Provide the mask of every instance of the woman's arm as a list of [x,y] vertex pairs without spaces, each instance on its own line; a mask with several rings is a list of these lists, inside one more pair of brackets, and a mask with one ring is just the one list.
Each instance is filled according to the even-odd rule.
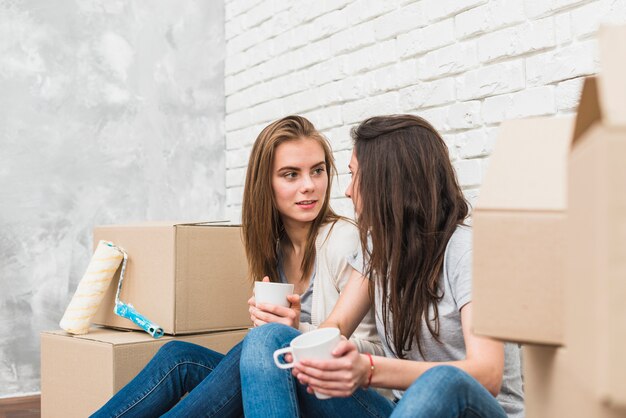
[[[427,370],[433,367],[444,364],[455,366],[470,374],[495,396],[499,393],[504,367],[504,348],[503,343],[474,335],[471,331],[472,309],[470,302],[461,309],[462,328],[466,347],[466,356],[464,360],[448,362],[423,362],[373,356],[375,368],[372,375],[371,386],[405,390]],[[294,374],[300,381],[316,391],[332,396],[348,396],[357,388],[366,384],[369,378],[370,365],[368,356],[358,354],[353,344],[342,342],[333,353],[337,358],[326,361],[303,360],[294,367]]]
[[348,267],[351,271],[348,281],[340,293],[339,298],[332,311],[320,327],[335,327],[340,329],[341,334],[349,338],[358,326],[370,309],[370,305],[368,281],[362,274],[351,267]]
[[[466,349],[466,356],[464,360],[448,362],[423,362],[385,358],[375,358],[375,371],[372,378],[372,386],[386,387],[400,389],[406,389],[423,373],[430,368],[444,364],[455,366],[465,371],[477,380],[491,393],[495,396],[499,393],[504,369],[504,347],[503,343],[483,337],[476,336],[471,331],[472,309],[471,301],[461,309],[462,328]],[[369,362],[368,358],[364,359]]]
[[[330,228],[327,236],[320,235],[319,239],[320,243],[318,254],[319,262],[320,282],[316,289],[326,297],[317,298],[318,303],[313,308],[315,318],[319,321],[318,326],[335,326],[341,328],[342,334],[350,338],[357,345],[360,352],[383,355],[384,351],[377,334],[373,315],[368,314],[371,310],[368,291],[368,280],[356,272],[349,260],[353,259],[360,249],[360,242],[358,229],[353,223],[343,220],[339,220]],[[342,301],[350,294],[348,302]],[[341,311],[340,315],[336,314]]]

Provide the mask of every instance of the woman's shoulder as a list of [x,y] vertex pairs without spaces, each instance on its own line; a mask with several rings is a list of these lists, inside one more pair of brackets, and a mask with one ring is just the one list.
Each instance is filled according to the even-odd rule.
[[458,225],[452,235],[447,245],[445,256],[446,262],[450,268],[451,267],[457,264],[459,260],[472,251],[472,230],[471,226],[465,225]]
[[335,221],[327,224],[330,228],[329,233],[344,234],[358,234],[358,228],[355,222],[348,218],[341,217]]
[[462,245],[471,247],[472,241],[472,227],[468,225],[462,224],[457,226],[451,237],[450,242],[456,245]]
[[318,234],[318,239],[319,245],[327,247],[331,251],[349,247],[351,252],[359,241],[359,232],[355,223],[346,218],[340,218],[335,221],[329,222],[322,226]]

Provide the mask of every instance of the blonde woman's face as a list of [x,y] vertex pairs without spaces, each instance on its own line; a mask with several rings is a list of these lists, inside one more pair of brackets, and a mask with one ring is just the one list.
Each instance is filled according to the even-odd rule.
[[285,226],[311,222],[318,216],[323,205],[329,182],[323,147],[316,141],[308,138],[301,139],[284,142],[275,149],[274,156],[272,178],[272,187],[277,209],[281,216]]

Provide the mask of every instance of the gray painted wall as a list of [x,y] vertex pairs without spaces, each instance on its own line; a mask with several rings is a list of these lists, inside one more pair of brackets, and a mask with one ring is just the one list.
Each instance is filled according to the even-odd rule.
[[182,0],[56,0],[0,1],[0,398],[39,391],[39,331],[55,328],[91,257],[91,232],[93,225],[162,219],[212,219],[224,217],[225,185],[223,116],[224,112],[224,13],[222,1]]

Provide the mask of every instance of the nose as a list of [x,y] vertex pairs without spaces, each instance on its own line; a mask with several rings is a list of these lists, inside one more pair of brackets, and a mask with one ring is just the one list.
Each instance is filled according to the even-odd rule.
[[347,198],[351,198],[352,190],[352,180],[351,180],[346,189],[344,193],[344,194]]
[[309,175],[305,175],[302,177],[301,190],[303,193],[312,191],[314,189],[315,185],[312,178]]

